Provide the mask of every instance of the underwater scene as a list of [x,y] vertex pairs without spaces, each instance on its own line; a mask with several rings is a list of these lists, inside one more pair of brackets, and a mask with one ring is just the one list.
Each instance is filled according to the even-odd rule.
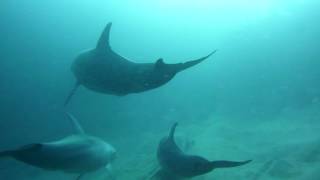
[[182,180],[186,179],[203,180],[320,180],[320,20],[320,1],[316,0],[114,0],[27,0],[1,0],[0,6],[0,180]]

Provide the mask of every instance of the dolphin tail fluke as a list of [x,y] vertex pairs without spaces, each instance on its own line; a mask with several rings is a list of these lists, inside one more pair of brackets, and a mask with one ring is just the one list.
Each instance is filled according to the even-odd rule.
[[67,97],[64,104],[65,108],[67,106],[73,96],[80,85],[81,84],[77,81],[74,86],[73,88]]
[[20,155],[26,153],[38,151],[41,147],[42,149],[43,144],[39,143],[35,143],[31,144],[25,145],[13,150],[1,151],[0,154],[0,158],[4,158],[11,157],[15,158]]
[[209,54],[208,55],[195,60],[187,61],[188,62],[177,64],[179,65],[178,70],[178,71],[182,71],[196,65],[200,63],[208,58],[216,52],[218,51],[216,50],[215,50]]
[[215,161],[211,162],[211,164],[213,168],[213,169],[218,168],[228,168],[240,166],[244,165],[252,161],[253,160],[241,161],[227,161],[221,160],[223,161]]

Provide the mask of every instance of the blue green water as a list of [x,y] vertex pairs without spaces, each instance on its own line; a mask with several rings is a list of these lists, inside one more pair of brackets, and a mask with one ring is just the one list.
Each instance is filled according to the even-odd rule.
[[[72,127],[64,116],[63,102],[75,82],[75,78],[70,70],[71,63],[80,52],[94,47],[102,30],[108,22],[113,22],[111,33],[111,46],[116,52],[136,62],[153,62],[162,57],[166,63],[176,63],[201,57],[215,49],[219,51],[204,62],[179,74],[167,84],[152,91],[120,97],[96,93],[82,87],[78,90],[67,109],[77,116],[84,129],[90,134],[101,137],[112,144],[117,148],[119,155],[114,167],[117,179],[142,179],[156,163],[156,149],[160,138],[166,134],[171,124],[177,120],[180,124],[179,131],[186,138],[195,142],[190,151],[196,154],[201,154],[209,159],[231,158],[236,159],[255,159],[250,165],[236,169],[215,171],[199,179],[300,179],[313,180],[320,179],[320,138],[319,134],[320,102],[320,60],[319,49],[320,43],[319,0],[259,0],[255,1],[243,0],[212,1],[172,0],[157,1],[75,0],[64,1],[34,0],[26,1],[2,0],[0,7],[0,151],[30,143],[54,140],[70,134]],[[73,179],[74,175],[41,170],[10,160],[6,159],[0,162],[0,179]],[[85,179],[104,179],[98,174],[93,174]]]

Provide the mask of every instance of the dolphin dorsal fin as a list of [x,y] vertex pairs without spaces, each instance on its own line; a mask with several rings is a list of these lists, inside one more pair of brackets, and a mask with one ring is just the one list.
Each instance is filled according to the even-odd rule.
[[178,124],[176,121],[171,128],[170,130],[169,139],[174,140],[174,136],[175,130]]
[[162,58],[159,58],[155,63],[155,69],[160,69],[164,67],[165,65],[165,64]]
[[102,51],[111,50],[110,44],[109,43],[110,35],[110,31],[112,24],[111,22],[107,24],[99,39],[97,44],[96,49],[100,51],[100,50]]
[[70,113],[66,112],[66,114],[69,119],[73,125],[75,129],[78,134],[85,134],[85,133],[78,120]]

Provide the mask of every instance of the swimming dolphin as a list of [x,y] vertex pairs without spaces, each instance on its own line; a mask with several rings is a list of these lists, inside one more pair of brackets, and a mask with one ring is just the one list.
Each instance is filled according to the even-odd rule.
[[172,127],[169,136],[162,139],[159,144],[157,153],[157,157],[161,167],[162,168],[157,175],[163,179],[170,180],[168,179],[190,178],[207,173],[217,168],[222,168],[235,167],[247,164],[252,161],[250,160],[237,162],[233,161],[210,161],[202,157],[193,155],[188,155],[183,152],[176,144],[174,140],[174,135],[177,124],[176,122]]
[[86,173],[98,170],[104,167],[109,167],[111,162],[115,159],[116,152],[115,148],[106,142],[99,138],[92,136],[84,134],[82,129],[78,122],[71,114],[67,114],[69,119],[74,123],[75,127],[78,131],[78,134],[71,135],[59,140],[51,142],[30,144],[13,150],[4,151],[0,152],[0,158],[6,157],[10,157],[30,165],[40,168],[48,170],[57,170],[66,172],[79,174],[78,179],[79,179]]
[[170,81],[176,74],[201,62],[210,57],[215,51],[204,57],[194,60],[188,61],[184,63],[168,64],[164,63],[162,58],[158,59],[155,63],[136,63],[125,58],[113,51],[110,45],[109,39],[110,37],[110,31],[112,23],[108,23],[101,35],[95,48],[80,54],[72,64],[71,69],[77,80],[75,86],[69,94],[65,102],[66,106],[79,86],[82,85],[91,90],[102,93],[122,96],[133,93],[139,93],[159,87]]

